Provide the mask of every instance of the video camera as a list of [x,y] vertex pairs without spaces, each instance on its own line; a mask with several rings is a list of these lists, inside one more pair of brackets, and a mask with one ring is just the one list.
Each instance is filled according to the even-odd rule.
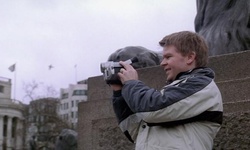
[[[107,84],[118,84],[122,85],[122,84],[117,73],[121,71],[119,70],[124,67],[120,65],[119,62],[108,61],[108,62],[101,63],[100,66],[101,71],[103,74],[104,80],[105,80]],[[138,58],[136,57],[134,57],[130,59],[125,61],[126,64],[131,64],[137,62],[138,62]]]

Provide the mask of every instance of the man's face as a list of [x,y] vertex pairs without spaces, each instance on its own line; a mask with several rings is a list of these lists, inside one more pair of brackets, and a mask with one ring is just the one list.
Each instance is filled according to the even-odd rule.
[[161,65],[164,69],[166,73],[167,77],[167,81],[171,81],[175,80],[176,76],[181,72],[183,72],[187,71],[191,69],[189,63],[190,65],[190,58],[188,56],[184,56],[180,53],[179,53],[175,47],[171,45],[169,46],[164,47],[163,52],[163,59],[161,63]]

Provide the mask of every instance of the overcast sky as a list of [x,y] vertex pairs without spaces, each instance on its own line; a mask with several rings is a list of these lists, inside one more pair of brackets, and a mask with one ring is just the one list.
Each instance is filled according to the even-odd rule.
[[[16,91],[14,97],[19,100],[27,103],[29,100],[24,98],[23,84],[32,82],[33,81],[40,82],[47,86],[52,86],[56,89],[67,88],[69,84],[75,83],[80,80],[86,79],[90,77],[102,75],[100,71],[100,63],[105,62],[110,54],[116,50],[128,46],[142,46],[155,51],[161,51],[161,47],[157,44],[164,36],[171,33],[185,30],[194,31],[194,20],[196,13],[196,0],[0,0],[0,52],[1,50],[0,76],[11,79]],[[10,72],[7,68],[16,62],[16,72]],[[50,71],[48,68],[49,64],[55,66]]]

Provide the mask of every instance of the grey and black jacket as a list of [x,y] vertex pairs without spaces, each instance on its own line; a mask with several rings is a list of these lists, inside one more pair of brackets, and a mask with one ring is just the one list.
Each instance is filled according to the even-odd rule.
[[221,93],[214,81],[214,72],[209,68],[197,68],[187,72],[181,73],[177,76],[176,80],[162,88],[162,90],[158,91],[145,85],[144,83],[138,80],[132,80],[126,81],[121,91],[114,91],[113,98],[113,105],[114,111],[118,120],[119,126],[130,141],[136,143],[136,150],[161,150],[174,149],[197,150],[211,150],[213,145],[213,140],[220,128],[222,121],[223,109]]

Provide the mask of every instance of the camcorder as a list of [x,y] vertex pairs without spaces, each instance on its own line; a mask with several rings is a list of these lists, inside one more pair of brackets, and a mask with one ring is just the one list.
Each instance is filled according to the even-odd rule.
[[[100,69],[103,74],[104,80],[105,80],[107,84],[117,84],[122,85],[122,84],[117,73],[120,72],[120,69],[125,67],[123,67],[123,66],[119,64],[119,62],[108,61],[108,62],[101,63],[100,65]],[[137,62],[138,62],[138,58],[136,57],[134,57],[130,59],[125,61],[126,64],[131,64]]]

